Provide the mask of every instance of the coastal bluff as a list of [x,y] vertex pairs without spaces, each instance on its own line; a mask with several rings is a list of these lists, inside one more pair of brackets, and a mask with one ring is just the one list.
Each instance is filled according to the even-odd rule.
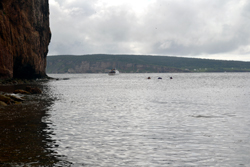
[[0,0],[0,79],[17,78],[25,79],[40,78],[46,77],[46,59],[48,51],[48,46],[50,42],[51,37],[51,33],[49,25],[49,5],[48,0]]

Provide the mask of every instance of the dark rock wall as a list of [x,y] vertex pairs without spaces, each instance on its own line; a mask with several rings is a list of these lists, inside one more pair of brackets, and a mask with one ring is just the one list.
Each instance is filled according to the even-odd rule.
[[46,66],[46,58],[48,51],[48,46],[50,41],[51,35],[49,24],[49,7],[48,0],[0,0],[0,78],[40,78],[46,76],[45,70]]

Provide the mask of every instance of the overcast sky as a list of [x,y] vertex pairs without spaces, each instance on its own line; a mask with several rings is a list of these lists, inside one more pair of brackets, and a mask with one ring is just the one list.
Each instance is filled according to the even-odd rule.
[[52,34],[52,39],[49,48],[49,55],[70,54],[78,55],[99,53],[112,54],[144,54],[176,56],[181,56],[199,58],[219,59],[230,60],[243,60],[250,61],[250,0],[49,0],[50,6],[50,22]]

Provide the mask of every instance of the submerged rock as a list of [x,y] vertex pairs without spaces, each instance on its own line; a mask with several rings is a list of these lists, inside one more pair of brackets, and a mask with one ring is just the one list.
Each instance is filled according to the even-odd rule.
[[21,102],[25,100],[21,98],[13,95],[4,95],[18,102]]
[[0,95],[0,106],[5,106],[15,104],[20,104],[25,100],[21,98],[16,96],[7,94],[8,95]]
[[0,101],[1,101],[7,104],[10,104],[15,101],[11,99],[11,98],[4,95],[0,95]]
[[17,93],[22,94],[30,94],[30,92],[23,90],[19,89],[17,90],[16,90],[12,93],[19,94]]
[[14,93],[19,94],[17,93],[22,94],[41,94],[42,93],[41,89],[37,87],[33,87],[27,86],[25,90],[19,89],[14,91]]
[[[15,104],[22,104],[22,102],[24,102],[28,96],[28,95],[33,94],[40,94],[42,93],[41,89],[37,87],[32,87],[28,86],[27,85],[26,90],[18,89],[13,92],[14,94],[12,94],[0,92],[0,105],[1,107],[4,106]],[[21,94],[23,95],[13,95],[15,94]],[[26,97],[25,99],[22,97]],[[23,96],[24,95],[26,96]]]
[[26,88],[26,92],[27,91],[32,94],[41,94],[42,93],[41,89],[40,89],[36,87],[33,88],[29,86],[27,86]]
[[8,105],[4,102],[0,101],[0,106],[6,106]]

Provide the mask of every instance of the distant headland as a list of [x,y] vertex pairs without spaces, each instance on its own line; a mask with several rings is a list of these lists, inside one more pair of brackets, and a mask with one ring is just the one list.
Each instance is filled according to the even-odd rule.
[[217,60],[205,59],[189,58],[162,56],[138,55],[130,55],[96,54],[90,55],[83,55],[81,56],[69,55],[47,56],[47,73],[106,73],[111,70],[109,69],[116,68],[122,73],[164,73],[187,72],[250,72],[250,62],[235,61]]

